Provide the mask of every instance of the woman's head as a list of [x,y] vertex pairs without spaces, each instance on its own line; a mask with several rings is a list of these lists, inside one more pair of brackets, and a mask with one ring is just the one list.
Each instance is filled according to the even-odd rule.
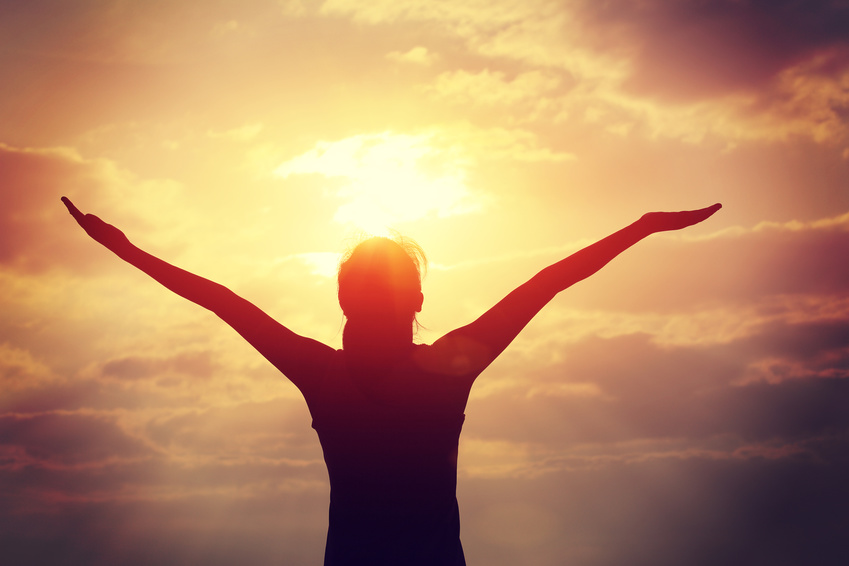
[[415,242],[402,238],[372,237],[362,241],[343,257],[338,270],[338,299],[344,314],[350,320],[379,318],[385,321],[412,323],[415,319],[415,313],[421,310],[423,299],[421,288],[422,273],[426,268],[426,259],[423,251]]

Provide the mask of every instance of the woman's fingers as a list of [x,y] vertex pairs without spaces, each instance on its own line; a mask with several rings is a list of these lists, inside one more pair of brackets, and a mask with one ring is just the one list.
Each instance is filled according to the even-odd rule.
[[85,215],[70,201],[71,200],[64,196],[60,198],[67,208],[69,212],[74,218],[78,223],[81,223]]
[[717,211],[722,208],[722,204],[721,203],[717,203],[713,205],[704,209],[707,214],[708,217],[713,214]]
[[719,202],[711,206],[701,209],[695,210],[688,213],[691,217],[694,224],[701,222],[705,220],[711,216],[723,206]]
[[707,219],[720,209],[722,205],[719,202],[714,205],[700,209],[676,212],[655,212],[644,215],[642,219],[652,232],[679,230],[699,223]]

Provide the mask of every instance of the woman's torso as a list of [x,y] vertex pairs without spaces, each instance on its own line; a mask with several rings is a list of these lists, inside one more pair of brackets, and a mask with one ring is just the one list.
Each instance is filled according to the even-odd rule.
[[398,564],[464,564],[459,535],[459,514],[456,497],[457,452],[468,389],[457,377],[428,373],[415,361],[427,353],[428,346],[414,346],[407,355],[387,369],[354,368],[343,350],[337,351],[322,378],[307,400],[324,453],[331,485],[330,519],[325,564]]

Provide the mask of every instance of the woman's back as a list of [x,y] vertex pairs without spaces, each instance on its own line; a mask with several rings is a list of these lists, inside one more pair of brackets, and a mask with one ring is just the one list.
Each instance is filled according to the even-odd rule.
[[[459,437],[464,419],[463,408],[468,391],[455,376],[432,374],[415,361],[427,355],[428,346],[414,346],[390,368],[383,369],[384,375],[365,375],[362,368],[352,367],[350,359],[341,349],[335,353],[318,385],[307,398],[326,461],[331,485],[330,521],[325,558],[325,565],[457,565],[465,563],[459,536],[459,512],[456,497],[457,455]],[[375,388],[375,380],[388,385]]]

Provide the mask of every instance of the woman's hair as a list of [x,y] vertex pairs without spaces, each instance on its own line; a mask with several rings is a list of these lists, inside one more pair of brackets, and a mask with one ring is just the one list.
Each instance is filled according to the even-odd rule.
[[389,315],[397,318],[409,316],[412,322],[421,304],[421,282],[427,266],[426,257],[421,247],[414,241],[396,234],[389,237],[378,236],[362,239],[341,258],[338,270],[338,299],[344,313],[349,319],[365,313]]

